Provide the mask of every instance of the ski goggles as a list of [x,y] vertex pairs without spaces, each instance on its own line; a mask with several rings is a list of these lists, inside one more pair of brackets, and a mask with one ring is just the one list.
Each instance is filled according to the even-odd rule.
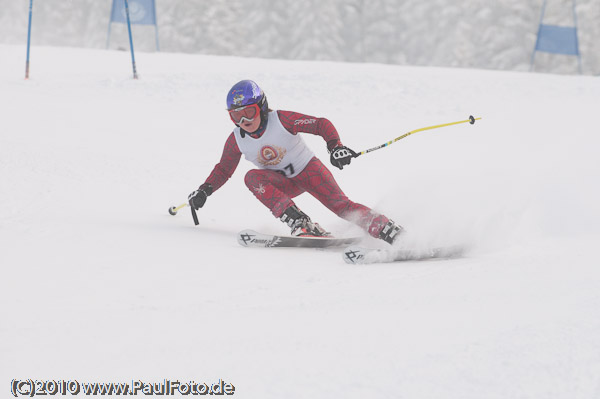
[[239,124],[245,119],[250,122],[252,122],[256,116],[260,113],[260,109],[258,104],[252,104],[250,105],[234,109],[228,111],[231,119],[234,123]]

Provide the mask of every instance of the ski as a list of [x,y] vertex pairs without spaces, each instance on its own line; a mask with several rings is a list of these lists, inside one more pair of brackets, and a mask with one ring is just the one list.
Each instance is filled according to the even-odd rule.
[[246,247],[292,247],[315,248],[340,247],[358,242],[360,237],[341,238],[329,237],[303,237],[272,235],[259,233],[253,230],[243,230],[237,234],[237,239],[239,244]]
[[461,246],[452,246],[421,249],[372,249],[356,246],[350,246],[343,252],[343,258],[346,263],[352,264],[385,263],[407,261],[417,261],[431,259],[446,259],[459,257],[464,253],[465,248]]

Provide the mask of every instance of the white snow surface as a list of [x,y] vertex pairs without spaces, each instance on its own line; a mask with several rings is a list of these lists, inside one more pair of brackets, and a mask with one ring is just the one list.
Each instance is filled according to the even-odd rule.
[[[226,380],[236,387],[234,398],[600,398],[600,276],[598,256],[600,214],[598,110],[600,81],[592,77],[456,69],[150,53],[136,53],[141,79],[132,80],[128,53],[88,49],[37,47],[29,81],[24,80],[23,46],[0,45],[0,354],[1,397],[9,397],[9,381],[14,378],[96,381]],[[234,234],[246,228],[275,233],[288,231],[243,185],[244,173],[253,166],[243,159],[231,180],[211,196],[199,212],[200,226],[194,227],[188,207],[173,217],[166,210],[180,204],[210,173],[233,126],[224,109],[226,92],[234,82],[254,78],[266,91],[271,107],[330,118],[346,145],[358,151],[381,144],[412,129],[482,116],[475,125],[464,124],[419,133],[356,160],[342,171],[330,167],[347,196],[392,217],[409,231],[401,244],[413,247],[461,243],[470,246],[466,257],[452,260],[361,265],[344,264],[341,250],[255,249],[239,247]],[[298,206],[339,237],[360,233],[306,194],[297,198]],[[320,159],[328,161],[325,144],[319,136],[303,136]],[[362,245],[380,247],[386,245],[366,237]]]

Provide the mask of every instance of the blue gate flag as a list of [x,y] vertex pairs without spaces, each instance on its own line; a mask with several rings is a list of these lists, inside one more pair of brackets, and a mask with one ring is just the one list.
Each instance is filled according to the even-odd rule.
[[[155,0],[129,0],[128,2],[130,19],[131,24],[150,25],[156,25],[156,13]],[[111,15],[111,22],[122,23],[127,23],[127,21],[124,0],[113,0]]]
[[150,25],[154,25],[155,29],[156,50],[160,50],[155,0],[129,0],[127,1],[129,12],[129,21],[128,23],[126,9],[124,0],[113,0],[110,19],[108,26],[107,43],[106,48],[108,49],[110,44],[111,26],[112,22],[127,24],[129,28],[130,24]]
[[534,70],[535,55],[537,51],[555,54],[559,54],[573,56],[577,56],[578,67],[579,73],[582,74],[581,61],[581,56],[579,51],[577,33],[577,25],[576,0],[572,0],[572,6],[573,26],[562,26],[546,24],[543,23],[547,0],[544,0],[541,13],[536,42],[532,54],[530,71]]
[[542,24],[539,28],[538,38],[536,43],[535,50],[549,53],[569,55],[579,55],[577,35],[577,31],[576,27],[570,27]]

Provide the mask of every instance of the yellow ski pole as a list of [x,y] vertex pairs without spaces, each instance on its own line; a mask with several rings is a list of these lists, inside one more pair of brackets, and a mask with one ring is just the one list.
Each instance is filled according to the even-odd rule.
[[474,124],[476,120],[480,120],[482,117],[474,118],[473,116],[469,116],[469,119],[460,121],[431,126],[413,130],[398,137],[392,140],[378,146],[356,153],[355,157],[386,147],[408,136],[418,132],[449,126],[459,124],[465,123],[469,122],[470,124]]
[[185,207],[186,206],[188,206],[188,203],[182,203],[182,204],[176,207],[174,206],[169,208],[169,214],[174,215],[176,215],[178,210],[179,210]]
[[[176,215],[178,210],[190,205],[187,203],[183,203],[175,208],[174,206],[169,208],[169,214],[174,215]],[[199,223],[196,211],[193,207],[190,207],[192,215],[194,222],[195,225],[198,225]]]

